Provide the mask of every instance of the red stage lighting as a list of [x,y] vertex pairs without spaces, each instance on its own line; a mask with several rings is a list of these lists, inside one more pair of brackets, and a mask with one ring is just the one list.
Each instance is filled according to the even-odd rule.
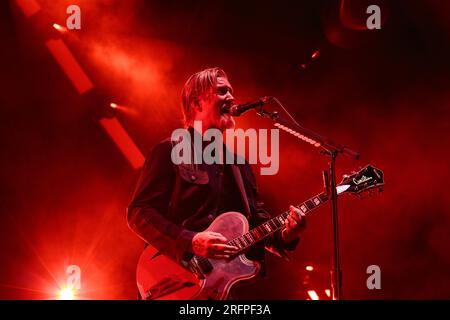
[[75,87],[80,94],[82,94],[88,91],[94,87],[93,83],[91,81],[77,61],[69,49],[64,42],[60,39],[56,40],[47,40],[46,45],[49,50],[60,66],[72,82]]
[[114,118],[110,119],[101,119],[100,123],[104,129],[126,158],[134,169],[139,169],[143,165],[145,158],[139,149],[123,127],[117,119]]
[[37,13],[40,9],[40,7],[38,3],[34,0],[16,0],[16,3],[20,8],[23,12],[26,17],[28,18]]

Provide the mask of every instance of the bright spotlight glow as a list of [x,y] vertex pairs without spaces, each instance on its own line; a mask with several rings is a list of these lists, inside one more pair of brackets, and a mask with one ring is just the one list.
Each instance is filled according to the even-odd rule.
[[320,52],[321,51],[317,50],[311,55],[311,59],[315,59],[319,57]]
[[306,270],[309,271],[313,271],[314,270],[313,266],[306,266]]
[[118,105],[115,103],[110,103],[110,107],[113,108],[118,108]]
[[54,23],[53,26],[57,31],[62,32],[62,33],[67,31],[68,30],[64,27],[58,24]]
[[61,289],[60,289],[57,295],[58,300],[74,300],[75,298],[75,293],[73,289],[71,288],[63,288]]
[[311,300],[319,300],[319,298],[316,292],[314,291],[316,290],[308,290],[307,292]]

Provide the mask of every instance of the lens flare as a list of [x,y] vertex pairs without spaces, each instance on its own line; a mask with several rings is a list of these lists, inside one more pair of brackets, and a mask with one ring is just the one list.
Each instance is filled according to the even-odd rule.
[[71,288],[66,287],[60,289],[57,294],[57,299],[60,300],[75,300],[76,298],[75,290]]

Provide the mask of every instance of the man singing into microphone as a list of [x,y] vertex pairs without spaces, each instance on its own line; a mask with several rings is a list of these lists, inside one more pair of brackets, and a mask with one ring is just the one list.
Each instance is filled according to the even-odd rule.
[[[251,228],[258,226],[271,217],[258,197],[255,178],[249,164],[173,164],[171,157],[171,151],[175,142],[168,138],[155,146],[146,159],[135,193],[127,211],[128,226],[143,240],[174,261],[184,266],[194,255],[214,259],[226,259],[236,253],[238,248],[227,244],[228,240],[220,233],[205,231],[215,218],[225,212],[233,211],[242,213],[247,217]],[[203,130],[214,128],[224,131],[235,127],[233,116],[219,112],[224,106],[230,108],[234,103],[233,90],[225,72],[219,68],[210,68],[194,74],[187,80],[182,91],[182,103],[185,125],[192,135],[201,135],[205,132],[196,132],[193,127],[194,121],[201,121]],[[293,251],[298,244],[300,232],[305,228],[305,220],[301,211],[291,206],[291,213],[285,221],[285,228],[255,245],[245,254],[249,259],[260,261],[264,267],[265,249],[280,256],[286,256],[286,251]]]

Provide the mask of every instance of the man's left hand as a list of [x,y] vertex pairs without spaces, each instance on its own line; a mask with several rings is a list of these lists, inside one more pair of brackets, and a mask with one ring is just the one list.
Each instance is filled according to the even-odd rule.
[[285,222],[285,228],[282,233],[282,238],[285,243],[289,243],[297,239],[300,233],[304,230],[306,226],[306,222],[305,215],[301,210],[291,205],[290,208],[290,212]]

